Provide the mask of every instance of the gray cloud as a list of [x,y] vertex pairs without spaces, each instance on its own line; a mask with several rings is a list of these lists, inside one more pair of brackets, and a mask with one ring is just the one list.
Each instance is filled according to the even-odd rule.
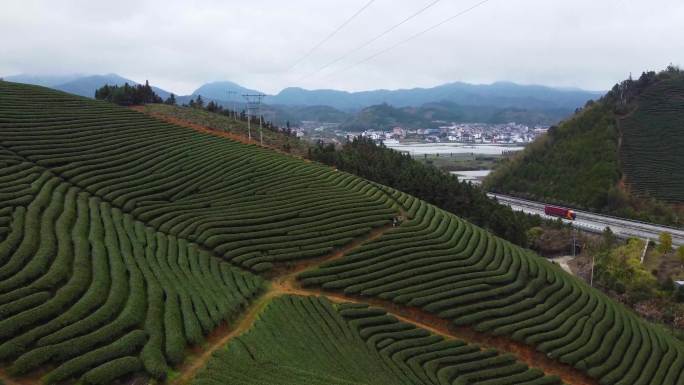
[[315,76],[302,78],[388,28],[427,4],[429,0],[378,0],[337,35],[292,70],[288,70],[293,63],[364,4],[367,0],[338,0],[168,1],[55,1],[22,0],[3,4],[0,20],[0,75],[23,73],[117,73],[137,81],[149,79],[152,83],[179,93],[188,93],[202,83],[214,80],[230,80],[269,92],[276,92],[287,86],[354,90],[430,86],[450,81],[489,82],[500,80],[605,90],[632,72],[636,75],[644,70],[664,68],[669,63],[684,64],[684,3],[677,0],[493,0],[467,14],[381,56],[344,72],[340,70],[478,2],[474,0],[443,0],[427,11],[376,42]]

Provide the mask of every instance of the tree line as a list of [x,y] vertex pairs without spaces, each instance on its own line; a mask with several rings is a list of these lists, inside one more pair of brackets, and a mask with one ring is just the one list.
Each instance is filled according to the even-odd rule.
[[540,217],[517,212],[487,197],[485,191],[467,182],[460,182],[456,177],[431,166],[420,163],[410,156],[377,144],[367,138],[356,138],[337,149],[333,145],[320,143],[309,150],[309,158],[327,164],[375,182],[383,184],[412,195],[426,201],[484,228],[503,238],[523,247],[528,247],[527,230],[541,224]]
[[146,104],[149,103],[162,103],[162,98],[157,95],[152,89],[147,80],[144,85],[130,85],[125,82],[123,86],[113,85],[105,85],[95,91],[95,99],[102,100],[125,106]]

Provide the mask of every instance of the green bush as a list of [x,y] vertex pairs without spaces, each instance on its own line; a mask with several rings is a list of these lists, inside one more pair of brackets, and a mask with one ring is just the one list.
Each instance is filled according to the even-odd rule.
[[111,384],[116,379],[130,373],[134,373],[143,369],[142,361],[138,358],[129,356],[130,357],[122,357],[108,362],[85,373],[82,380],[87,384],[98,385],[104,385]]

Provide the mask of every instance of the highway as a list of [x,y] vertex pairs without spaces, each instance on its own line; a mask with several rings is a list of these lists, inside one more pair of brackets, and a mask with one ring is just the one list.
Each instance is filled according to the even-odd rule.
[[[566,223],[572,223],[577,229],[599,233],[604,231],[606,227],[610,227],[614,234],[619,237],[624,239],[632,237],[657,241],[659,234],[663,232],[671,233],[674,246],[684,245],[684,230],[671,227],[596,214],[589,212],[578,210],[574,210],[576,214],[576,220],[570,220],[562,219]],[[500,203],[510,206],[512,209],[532,214],[538,214],[544,218],[556,219],[557,217],[548,216],[544,214],[544,203],[536,202],[500,194],[488,193],[488,197],[496,199]]]

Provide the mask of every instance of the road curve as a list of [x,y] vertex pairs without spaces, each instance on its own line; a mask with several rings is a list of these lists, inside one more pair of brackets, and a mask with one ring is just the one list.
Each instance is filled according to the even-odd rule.
[[[624,239],[632,237],[636,237],[642,239],[646,238],[657,241],[659,234],[663,232],[671,233],[674,246],[684,245],[684,230],[672,227],[602,215],[580,210],[574,210],[576,214],[576,220],[572,221],[563,219],[564,223],[572,223],[576,228],[591,232],[603,232],[606,227],[610,227],[614,234],[619,237]],[[487,193],[488,197],[496,199],[500,203],[509,206],[514,210],[521,211],[532,214],[537,214],[545,218],[555,219],[556,217],[549,216],[544,214],[544,203],[536,202],[501,194]]]

